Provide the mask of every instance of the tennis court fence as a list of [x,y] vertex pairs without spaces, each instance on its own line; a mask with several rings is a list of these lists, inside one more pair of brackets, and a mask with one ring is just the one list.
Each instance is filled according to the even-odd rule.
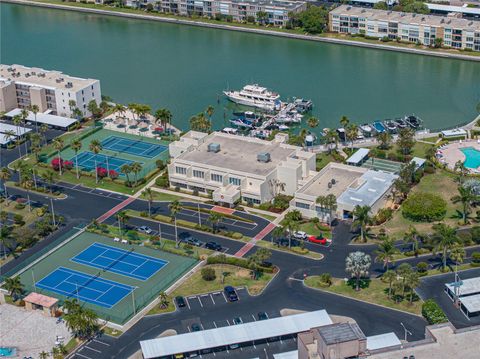
[[[198,262],[175,264],[180,270],[176,273],[165,276],[152,285],[149,285],[148,289],[142,288],[137,288],[127,297],[112,308],[105,308],[89,303],[81,303],[85,306],[95,311],[100,318],[112,322],[119,324],[124,324],[140,311],[153,300],[157,298],[160,293],[167,290],[181,276],[178,276],[186,272],[195,266]],[[32,292],[35,292],[51,296],[52,294],[46,290],[35,286],[29,283],[24,285],[26,291],[25,295]],[[56,294],[53,296],[59,300],[59,306],[63,305],[67,297]],[[95,278],[102,278],[100,271]],[[75,292],[71,294],[71,298],[75,299]]]

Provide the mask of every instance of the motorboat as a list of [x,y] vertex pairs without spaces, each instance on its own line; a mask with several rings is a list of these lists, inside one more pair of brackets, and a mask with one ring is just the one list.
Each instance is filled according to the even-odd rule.
[[360,129],[365,137],[371,137],[373,132],[373,131],[372,127],[368,124],[364,124],[360,126]]
[[261,117],[251,111],[246,111],[242,112],[234,112],[233,114],[234,116],[239,118],[239,119],[251,121],[253,123],[259,122],[261,119]]
[[227,91],[222,91],[228,98],[231,101],[239,104],[271,111],[275,110],[280,104],[280,95],[277,93],[271,91],[264,87],[262,87],[257,84],[252,84],[244,86],[241,90]]
[[398,129],[402,129],[407,127],[408,125],[404,119],[400,118],[396,118],[394,121]]
[[278,129],[281,131],[287,131],[291,128],[289,126],[282,124],[278,126]]
[[300,98],[299,99],[295,99],[294,102],[295,108],[298,112],[303,113],[310,111],[313,107],[313,104],[311,100],[307,100]]
[[386,130],[385,126],[379,121],[377,121],[372,124],[372,125],[376,132],[379,133],[385,132]]
[[251,122],[247,120],[236,119],[232,119],[231,121],[230,119],[230,123],[235,126],[241,128],[251,129],[254,127],[252,123],[253,122]]
[[418,129],[421,125],[421,121],[418,117],[414,115],[409,115],[411,116],[406,116],[405,120],[408,125],[413,129]]
[[388,119],[383,122],[383,123],[388,132],[392,133],[396,133],[397,131],[397,126],[393,120]]
[[224,127],[226,128],[223,128],[221,132],[229,134],[237,135],[238,133],[238,129],[229,127]]

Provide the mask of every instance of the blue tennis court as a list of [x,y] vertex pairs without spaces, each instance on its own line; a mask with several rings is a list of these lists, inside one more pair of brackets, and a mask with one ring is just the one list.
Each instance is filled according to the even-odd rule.
[[161,153],[167,150],[167,146],[146,142],[141,139],[136,141],[134,140],[117,136],[109,136],[101,142],[102,148],[108,150],[127,153],[132,155],[144,157],[149,158],[153,158],[157,156]]
[[71,260],[78,263],[94,267],[144,281],[147,280],[165,266],[168,262],[163,260],[121,249],[96,242],[92,244],[72,259]]
[[75,164],[78,159],[78,166],[86,170],[93,170],[97,167],[101,167],[109,170],[113,170],[120,173],[120,168],[125,164],[131,164],[134,162],[132,161],[121,158],[109,156],[101,154],[95,154],[89,151],[85,151],[75,156],[70,160]]
[[83,301],[95,304],[104,307],[111,308],[134,290],[133,287],[80,272],[63,267],[59,267],[41,280],[35,284],[37,287]]

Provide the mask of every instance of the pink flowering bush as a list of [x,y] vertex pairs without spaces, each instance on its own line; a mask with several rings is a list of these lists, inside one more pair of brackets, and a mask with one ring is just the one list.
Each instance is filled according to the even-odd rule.
[[[51,164],[52,168],[56,171],[59,171],[60,167],[64,168],[64,163],[63,159],[59,157],[56,157],[52,159]],[[69,160],[68,162],[70,162]]]
[[103,178],[107,176],[108,174],[107,170],[105,168],[101,167],[97,167],[97,174],[99,178]]
[[108,172],[109,176],[112,180],[117,178],[119,177],[119,173],[118,172],[114,170],[111,170]]

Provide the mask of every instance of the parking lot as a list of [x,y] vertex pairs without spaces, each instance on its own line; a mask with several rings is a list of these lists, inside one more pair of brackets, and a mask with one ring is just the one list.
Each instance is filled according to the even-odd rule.
[[[224,225],[228,225],[230,227],[236,227],[240,229],[254,230],[258,225],[257,223],[253,223],[245,221],[225,217],[220,220],[220,226]],[[183,208],[180,212],[180,217],[191,217],[186,219],[193,222],[197,222],[199,217],[199,212],[194,210],[188,209]],[[204,223],[208,223],[208,219],[209,215],[201,212],[200,215],[200,220]]]
[[[187,310],[198,311],[204,309],[208,309],[214,306],[233,304],[228,301],[226,295],[222,290],[215,292],[189,296],[184,298],[186,302],[186,306],[178,309],[183,310]],[[238,297],[238,301],[241,301],[249,295],[245,287],[235,288]],[[212,323],[213,327],[224,326],[224,325],[216,325]],[[229,325],[228,322],[226,325]]]

